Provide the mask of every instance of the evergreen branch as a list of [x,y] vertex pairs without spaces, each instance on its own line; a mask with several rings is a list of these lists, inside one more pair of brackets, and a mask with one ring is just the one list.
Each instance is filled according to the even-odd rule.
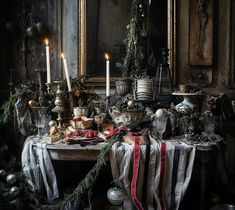
[[149,4],[148,0],[144,0],[140,1],[134,0],[132,2],[130,18],[130,22],[128,26],[128,30],[127,37],[124,41],[126,48],[126,55],[124,59],[123,70],[123,76],[140,77],[146,74],[146,70],[148,66],[149,48],[150,43],[148,43],[150,39],[148,37],[150,32],[149,21],[149,12],[150,14]]
[[10,120],[13,116],[13,112],[14,106],[18,99],[22,99],[27,98],[35,99],[35,98],[38,94],[38,90],[33,82],[29,81],[22,83],[19,87],[15,88],[15,93],[11,96],[10,96],[8,100],[4,102],[0,108],[2,111],[0,118],[0,122],[1,124],[5,124],[10,121]]
[[95,165],[93,167],[88,173],[84,179],[79,183],[73,193],[68,196],[62,201],[59,204],[61,210],[63,210],[65,206],[67,203],[72,201],[75,200],[79,202],[83,193],[92,186],[95,182],[97,178],[102,167],[106,165],[106,163],[105,159],[106,155],[110,150],[112,148],[113,144],[119,140],[123,137],[124,133],[123,131],[119,131],[119,132],[113,135],[109,141],[109,142],[104,145],[101,149],[101,151],[98,157],[97,156],[97,161]]

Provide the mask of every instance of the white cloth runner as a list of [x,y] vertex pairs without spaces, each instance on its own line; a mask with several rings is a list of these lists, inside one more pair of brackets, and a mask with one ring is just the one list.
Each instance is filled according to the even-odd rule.
[[[46,143],[40,142],[39,143],[38,139],[33,136],[31,136],[26,139],[22,153],[21,157],[22,169],[27,181],[30,185],[34,191],[41,192],[44,188],[45,187],[47,195],[48,200],[51,201],[59,197],[59,193],[56,176],[53,167],[49,154],[46,148]],[[37,147],[34,147],[33,144],[37,144]]]
[[[160,189],[161,155],[161,151],[162,143],[150,137],[151,145],[149,164],[149,168],[147,180],[147,209],[150,210],[156,209],[161,210],[163,205],[165,210],[177,210],[182,200],[188,186],[191,176],[195,157],[196,147],[192,145],[190,145],[177,141],[165,141],[166,145],[165,158],[165,170],[163,178],[161,193],[163,194],[160,202]],[[131,178],[133,166],[133,156],[134,146],[124,143],[120,144],[118,142],[114,144],[110,153],[110,160],[112,171],[114,181],[124,188],[127,194],[127,196],[123,203],[122,208],[130,210],[135,209],[132,201],[130,189]],[[144,175],[145,145],[141,145],[141,152],[139,170],[137,185],[137,196],[139,201],[142,201],[143,181]]]

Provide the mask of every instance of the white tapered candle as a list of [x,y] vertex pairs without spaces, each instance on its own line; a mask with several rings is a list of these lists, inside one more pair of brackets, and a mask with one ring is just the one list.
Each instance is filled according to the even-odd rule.
[[69,91],[71,91],[72,90],[71,85],[70,77],[67,65],[67,62],[64,54],[62,52],[61,55],[63,61],[65,74],[67,82],[68,90]]
[[50,61],[49,47],[49,43],[47,38],[45,39],[46,51],[46,59],[47,73],[47,83],[51,83],[51,76]]
[[106,52],[105,56],[106,58],[106,97],[110,96],[110,65],[109,56]]

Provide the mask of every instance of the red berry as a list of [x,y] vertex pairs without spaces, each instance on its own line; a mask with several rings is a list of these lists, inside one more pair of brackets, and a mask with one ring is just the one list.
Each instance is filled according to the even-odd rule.
[[75,133],[76,136],[80,136],[81,134],[82,133],[78,130],[76,130]]

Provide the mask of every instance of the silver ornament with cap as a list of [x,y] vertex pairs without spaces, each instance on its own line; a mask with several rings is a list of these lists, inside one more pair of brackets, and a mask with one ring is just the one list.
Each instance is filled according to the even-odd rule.
[[20,188],[15,186],[13,187],[11,187],[9,192],[10,194],[10,196],[15,197],[17,197],[18,196],[20,192]]
[[57,121],[53,120],[49,121],[49,126],[57,126]]
[[17,176],[14,174],[9,174],[6,178],[6,180],[7,184],[12,185],[16,184],[17,182]]
[[134,108],[136,105],[134,100],[129,100],[127,103],[128,108]]
[[0,177],[2,177],[6,175],[6,171],[4,169],[0,169]]
[[121,205],[125,198],[126,196],[126,192],[125,194],[124,190],[121,189],[116,187],[112,187],[114,188],[110,188],[107,193],[107,197],[109,201],[112,205]]

